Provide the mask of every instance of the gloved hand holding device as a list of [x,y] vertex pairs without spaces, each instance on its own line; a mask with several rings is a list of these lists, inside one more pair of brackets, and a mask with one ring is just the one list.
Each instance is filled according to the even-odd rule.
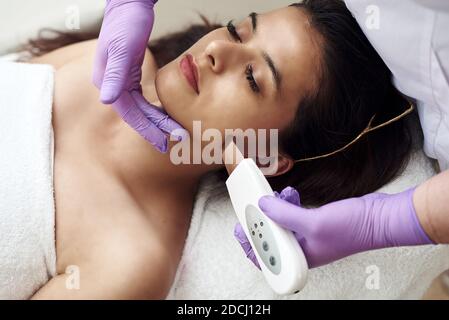
[[[299,194],[294,188],[288,187],[275,197],[267,195],[259,199],[259,206],[266,215],[281,226],[293,232],[305,255],[310,268],[317,267],[359,252],[387,247],[430,244],[434,243],[422,228],[414,208],[413,199],[414,188],[408,190],[398,194],[391,195],[380,193],[372,193],[362,197],[343,200],[328,204],[319,208],[307,209],[301,207]],[[251,247],[240,225],[236,224],[234,233],[248,257],[259,267]]]

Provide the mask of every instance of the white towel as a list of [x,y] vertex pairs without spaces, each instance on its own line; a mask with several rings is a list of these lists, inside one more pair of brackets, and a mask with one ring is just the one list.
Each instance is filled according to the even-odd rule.
[[53,130],[51,122],[53,97],[53,88],[54,72],[52,66],[24,64],[0,61],[0,299],[27,299],[52,277],[56,271],[54,202],[53,191]]
[[[310,270],[307,284],[303,291],[295,295],[282,297],[275,294],[266,283],[260,271],[247,259],[238,243],[233,236],[233,229],[237,220],[226,192],[216,197],[217,189],[223,189],[223,183],[214,176],[209,176],[202,184],[194,208],[192,220],[182,258],[173,284],[167,299],[420,299],[434,278],[449,267],[449,245],[392,248],[360,253],[325,266]],[[404,173],[394,181],[380,190],[386,193],[400,192],[425,180],[435,174],[430,161],[420,152],[415,154]]]

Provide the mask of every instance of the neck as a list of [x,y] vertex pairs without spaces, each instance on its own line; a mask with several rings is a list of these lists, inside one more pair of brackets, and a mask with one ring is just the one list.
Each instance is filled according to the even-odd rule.
[[[156,150],[150,143],[145,140],[135,131],[122,121],[119,132],[116,151],[112,151],[116,158],[114,161],[114,166],[117,170],[120,177],[128,186],[131,189],[138,193],[144,193],[148,190],[153,190],[173,192],[190,192],[196,189],[196,187],[201,177],[208,172],[219,169],[221,166],[214,166],[203,164],[181,164],[177,165],[172,162],[170,158],[170,151],[177,142],[169,142],[167,153],[163,154]],[[160,106],[160,102],[155,95],[144,91],[145,96],[149,99],[150,103],[156,106]]]

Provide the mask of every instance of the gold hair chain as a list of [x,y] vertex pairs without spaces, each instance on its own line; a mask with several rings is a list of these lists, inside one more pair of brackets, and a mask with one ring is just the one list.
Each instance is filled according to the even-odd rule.
[[373,121],[376,115],[376,114],[371,118],[366,128],[354,139],[349,143],[341,148],[332,152],[322,155],[302,159],[294,160],[294,164],[295,163],[314,160],[331,156],[335,154],[343,151],[358,141],[361,137],[370,132],[379,129],[399,120],[409,114],[414,110],[414,104],[409,100],[410,107],[401,114],[392,119],[391,119],[386,122],[381,124],[374,127],[371,127]]

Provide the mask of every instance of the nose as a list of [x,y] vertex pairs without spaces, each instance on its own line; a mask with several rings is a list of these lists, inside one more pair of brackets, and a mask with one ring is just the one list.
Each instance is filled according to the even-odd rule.
[[229,68],[236,67],[243,63],[245,59],[249,58],[249,50],[245,48],[240,44],[224,40],[216,40],[210,42],[206,48],[205,53],[208,60],[208,64],[211,70],[216,73],[221,73],[229,69]]

